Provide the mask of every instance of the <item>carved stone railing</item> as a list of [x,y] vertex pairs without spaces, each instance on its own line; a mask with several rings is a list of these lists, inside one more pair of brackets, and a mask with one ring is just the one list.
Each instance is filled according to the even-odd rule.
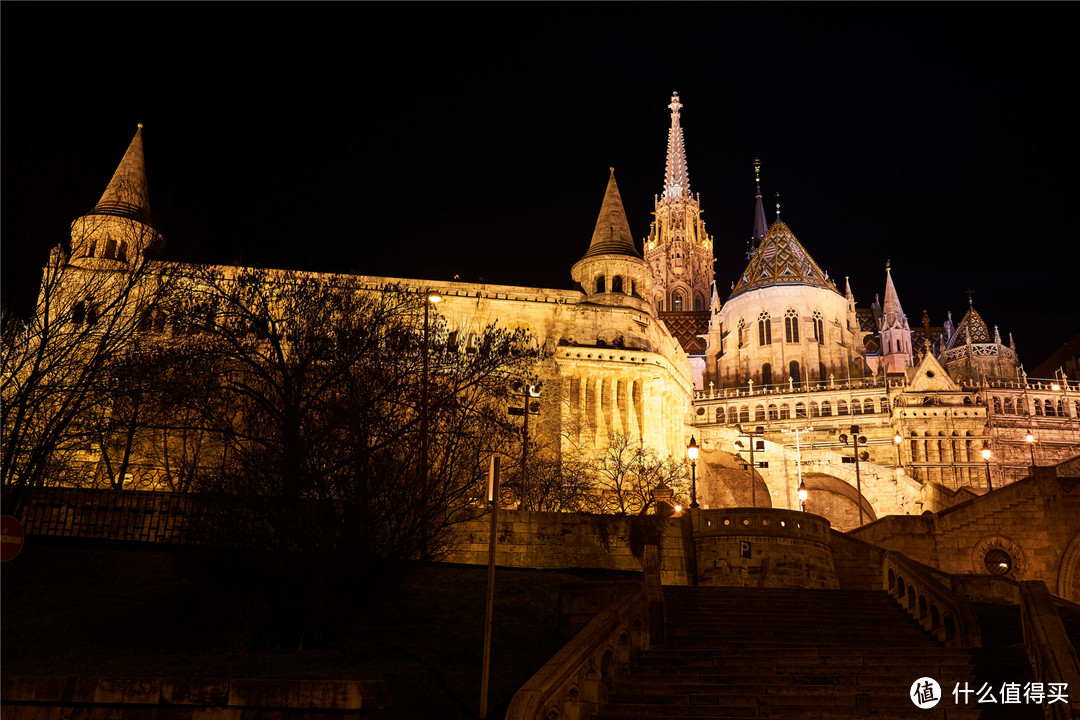
[[663,636],[664,612],[662,588],[660,584],[658,552],[656,546],[648,546],[644,560],[645,576],[640,588],[618,599],[595,617],[580,631],[512,697],[505,720],[541,720],[557,717],[561,720],[586,720],[606,701],[611,687],[628,671],[631,659]]
[[1072,720],[1080,717],[1080,662],[1067,634],[1052,597],[1043,581],[1020,581],[1020,604],[1024,643],[1036,683],[1040,681],[1049,692],[1051,684],[1063,685],[1069,696],[1069,701],[1048,703],[1043,706],[1045,717],[1055,720]]
[[882,576],[884,588],[891,597],[939,641],[950,647],[981,647],[981,637],[978,621],[968,601],[934,577],[931,570],[894,551],[886,550],[883,555]]

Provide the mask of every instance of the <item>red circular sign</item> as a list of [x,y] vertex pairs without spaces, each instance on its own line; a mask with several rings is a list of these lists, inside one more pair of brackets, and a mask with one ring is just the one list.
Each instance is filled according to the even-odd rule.
[[17,556],[23,547],[25,537],[23,529],[17,518],[4,514],[0,519],[0,562],[6,562]]

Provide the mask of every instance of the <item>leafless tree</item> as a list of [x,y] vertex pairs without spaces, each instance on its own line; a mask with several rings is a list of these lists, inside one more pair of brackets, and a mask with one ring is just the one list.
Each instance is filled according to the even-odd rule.
[[[160,289],[168,283],[167,274],[142,251],[126,255],[126,248],[151,248],[157,236],[146,224],[108,217],[110,238],[107,242],[108,256],[73,257],[58,245],[52,252],[44,272],[35,312],[28,320],[4,311],[2,321],[2,363],[0,386],[3,437],[2,460],[2,499],[5,512],[19,514],[28,490],[50,482],[83,480],[81,469],[90,458],[91,440],[84,423],[94,410],[111,404],[109,384],[103,382],[107,365],[127,351],[145,310],[154,304]],[[75,247],[93,246],[97,232],[92,215],[79,226],[86,237],[72,238]]]
[[646,514],[654,506],[653,491],[663,483],[674,491],[676,502],[682,501],[689,492],[689,480],[686,475],[685,463],[670,457],[663,459],[639,441],[621,434],[612,434],[604,450],[594,455],[589,465],[589,474],[593,489],[587,500],[588,508],[594,512],[633,516]]

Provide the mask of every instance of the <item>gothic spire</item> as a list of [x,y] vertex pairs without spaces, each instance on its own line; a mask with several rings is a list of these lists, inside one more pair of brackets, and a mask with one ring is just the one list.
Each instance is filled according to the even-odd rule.
[[688,173],[686,159],[683,133],[680,123],[680,111],[683,106],[676,91],[672,96],[669,106],[671,110],[671,125],[669,132],[667,159],[663,198],[690,197]]
[[883,314],[886,318],[905,318],[891,275],[891,268],[887,264],[886,269],[887,274],[884,303],[882,310]]
[[753,233],[751,250],[755,249],[764,237],[768,230],[768,225],[763,205],[763,200],[760,182],[761,161],[756,156],[754,160],[755,182],[755,204]]
[[104,193],[90,214],[95,215],[108,215],[127,218],[151,225],[148,189],[141,133],[143,126],[140,122],[138,128]]

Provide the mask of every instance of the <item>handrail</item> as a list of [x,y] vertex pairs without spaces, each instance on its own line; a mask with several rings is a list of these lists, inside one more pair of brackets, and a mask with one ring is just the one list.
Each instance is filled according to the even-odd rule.
[[1074,689],[1080,687],[1080,662],[1066,632],[1051,595],[1044,582],[1040,580],[1020,581],[1020,604],[1024,643],[1036,683],[1041,681],[1048,690],[1051,684],[1064,685],[1069,691],[1069,701],[1064,703],[1055,702],[1047,704],[1044,708],[1046,715],[1054,720],[1072,720],[1080,716],[1080,699]]
[[885,549],[883,554],[882,577],[885,590],[930,633],[950,647],[981,647],[981,637],[978,621],[968,601],[933,577],[927,570],[901,553]]
[[[549,717],[586,717],[607,699],[608,684],[628,666],[631,652],[647,649],[649,645],[649,605],[644,582],[639,589],[617,600],[596,616],[514,694],[507,711],[506,720],[542,720]],[[571,714],[574,709],[580,712],[576,715]]]

